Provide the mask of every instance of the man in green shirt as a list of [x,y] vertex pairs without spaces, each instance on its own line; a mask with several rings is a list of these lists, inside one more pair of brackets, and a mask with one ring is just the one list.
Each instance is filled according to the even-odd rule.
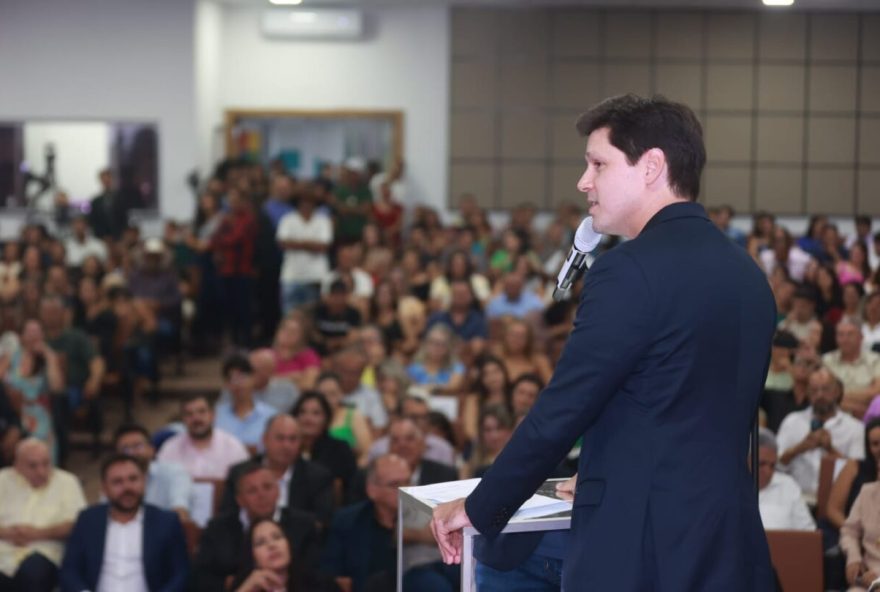
[[346,160],[340,172],[340,178],[333,194],[333,204],[337,219],[337,228],[336,237],[339,242],[346,242],[359,241],[370,214],[373,200],[372,195],[366,181],[366,166],[362,158],[353,157]]

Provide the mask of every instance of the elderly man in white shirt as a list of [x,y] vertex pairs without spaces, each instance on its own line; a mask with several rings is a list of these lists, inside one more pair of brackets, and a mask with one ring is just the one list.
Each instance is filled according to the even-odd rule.
[[778,459],[776,438],[770,430],[761,427],[759,434],[758,445],[759,509],[765,530],[814,530],[816,526],[807,506],[802,497],[800,487],[791,477],[775,470]]
[[836,457],[856,459],[864,459],[864,427],[862,423],[838,408],[843,392],[841,382],[826,368],[820,368],[811,374],[809,379],[808,394],[811,406],[801,411],[792,412],[785,418],[780,426],[777,438],[778,448],[783,452],[780,458],[780,468],[794,478],[805,495],[815,496],[818,486],[818,475],[822,456],[828,454]]

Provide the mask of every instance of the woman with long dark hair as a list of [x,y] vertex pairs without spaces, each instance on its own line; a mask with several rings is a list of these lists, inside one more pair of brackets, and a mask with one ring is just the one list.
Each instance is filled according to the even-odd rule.
[[845,521],[859,492],[864,484],[877,481],[878,475],[878,464],[880,464],[880,418],[874,418],[867,423],[864,434],[865,444],[865,458],[861,460],[849,460],[841,470],[837,478],[834,482],[828,499],[827,510],[827,518],[835,528],[839,529]]
[[351,447],[348,443],[329,435],[329,428],[333,415],[332,409],[324,395],[317,391],[311,390],[302,393],[291,411],[292,415],[296,418],[300,427],[301,448],[303,457],[325,466],[342,485],[342,491],[347,491],[349,483],[357,468],[356,459]]

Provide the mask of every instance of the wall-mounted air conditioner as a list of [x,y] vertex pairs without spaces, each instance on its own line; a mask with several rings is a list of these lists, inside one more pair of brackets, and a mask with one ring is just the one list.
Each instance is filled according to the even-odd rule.
[[360,11],[351,9],[294,9],[286,10],[276,9],[265,11],[262,16],[261,25],[262,34],[267,37],[283,39],[327,39],[352,40],[361,38],[363,34],[363,15]]

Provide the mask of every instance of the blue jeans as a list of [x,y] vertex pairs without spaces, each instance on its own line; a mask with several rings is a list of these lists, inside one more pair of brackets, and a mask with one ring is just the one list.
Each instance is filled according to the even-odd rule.
[[558,559],[533,554],[517,567],[509,571],[500,571],[478,562],[476,566],[475,578],[478,592],[560,592],[561,588],[563,561]]
[[315,302],[320,298],[320,284],[312,282],[288,282],[281,284],[280,292],[282,313],[286,315],[292,310],[297,309]]

